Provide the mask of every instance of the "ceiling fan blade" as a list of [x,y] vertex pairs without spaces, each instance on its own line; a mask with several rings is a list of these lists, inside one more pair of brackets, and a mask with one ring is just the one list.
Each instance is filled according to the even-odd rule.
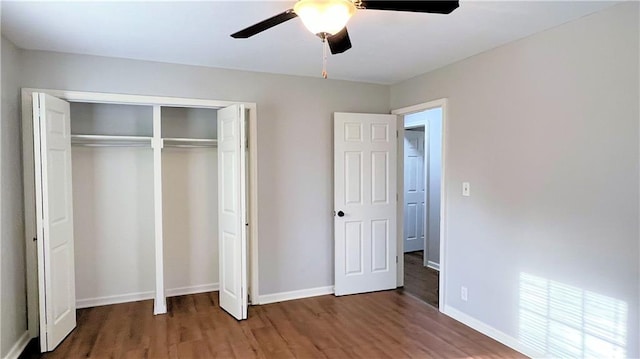
[[459,7],[459,1],[423,1],[411,0],[407,1],[379,0],[362,0],[361,4],[365,9],[376,10],[406,11],[413,12],[437,13],[440,14],[448,14]]
[[248,38],[261,32],[280,24],[296,17],[297,15],[292,8],[279,14],[257,23],[244,29],[237,32],[231,35],[231,37],[236,38]]
[[351,48],[352,46],[346,27],[339,32],[334,35],[327,37],[328,44],[330,48],[332,54],[339,54],[344,52]]

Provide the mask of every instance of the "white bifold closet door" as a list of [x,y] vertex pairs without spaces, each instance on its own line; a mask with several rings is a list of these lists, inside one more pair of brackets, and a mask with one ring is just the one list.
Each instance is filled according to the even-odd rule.
[[244,105],[234,105],[218,110],[217,118],[218,124],[218,210],[219,222],[218,236],[219,244],[219,296],[220,306],[238,320],[246,319],[248,302],[247,293],[247,230],[246,152],[245,110]]
[[73,212],[72,191],[71,145],[70,130],[70,104],[64,101],[43,93],[33,93],[33,101],[36,207],[38,241],[37,245],[40,306],[40,338],[42,351],[51,351],[76,327],[76,305],[74,263]]

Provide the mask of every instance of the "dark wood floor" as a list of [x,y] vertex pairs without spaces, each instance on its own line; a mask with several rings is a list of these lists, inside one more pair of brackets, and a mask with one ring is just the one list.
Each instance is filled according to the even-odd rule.
[[398,291],[381,292],[341,297],[324,296],[259,306],[250,307],[249,320],[238,322],[218,308],[218,292],[168,298],[170,314],[152,316],[152,301],[145,301],[78,310],[78,326],[55,351],[42,356],[35,354],[24,356],[30,358],[236,358],[402,358],[408,357],[429,358],[516,358],[522,355],[471,329],[447,317],[415,298]]
[[403,290],[410,294],[415,296],[438,309],[439,295],[439,272],[433,269],[424,266],[423,257],[423,251],[404,253],[404,286]]

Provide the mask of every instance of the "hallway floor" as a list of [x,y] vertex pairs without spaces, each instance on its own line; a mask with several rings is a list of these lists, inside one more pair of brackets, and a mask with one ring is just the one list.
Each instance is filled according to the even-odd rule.
[[423,251],[409,252],[404,254],[404,291],[437,308],[439,299],[439,271],[423,266]]

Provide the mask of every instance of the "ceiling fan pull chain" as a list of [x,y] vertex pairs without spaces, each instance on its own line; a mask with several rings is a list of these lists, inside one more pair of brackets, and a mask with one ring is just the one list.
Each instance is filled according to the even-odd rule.
[[327,79],[327,55],[328,43],[324,38],[322,42],[323,44],[323,62],[322,77],[325,79]]

